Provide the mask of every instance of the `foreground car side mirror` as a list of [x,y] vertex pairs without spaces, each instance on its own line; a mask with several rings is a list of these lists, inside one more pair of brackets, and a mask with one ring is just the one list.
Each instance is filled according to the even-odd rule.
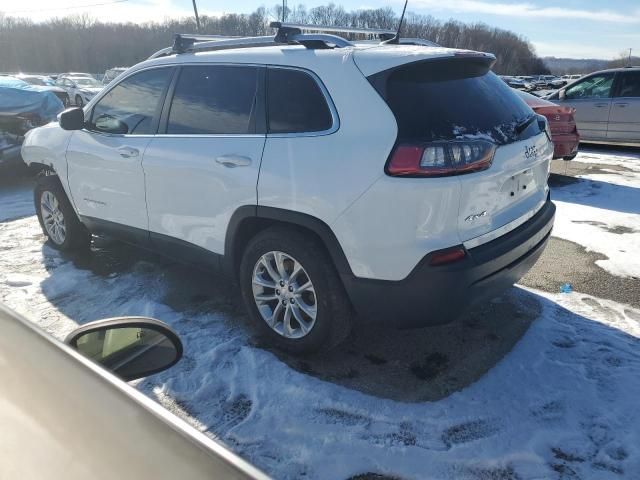
[[70,333],[65,339],[65,343],[86,357],[92,360],[124,380],[129,381],[148,376],[165,370],[176,364],[182,356],[183,350],[182,342],[176,333],[166,324],[154,319],[143,317],[123,317],[96,321],[82,326]]
[[79,130],[84,128],[85,121],[84,116],[84,112],[81,107],[73,107],[65,110],[58,115],[58,120],[60,125],[62,129],[67,130]]

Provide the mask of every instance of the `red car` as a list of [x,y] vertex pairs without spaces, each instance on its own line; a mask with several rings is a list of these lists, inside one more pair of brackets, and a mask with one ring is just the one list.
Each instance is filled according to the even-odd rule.
[[565,160],[572,160],[577,155],[580,138],[574,117],[575,109],[571,107],[564,106],[560,106],[551,102],[522,91],[517,91],[521,98],[537,113],[546,117],[550,126],[554,148],[554,159],[561,158]]

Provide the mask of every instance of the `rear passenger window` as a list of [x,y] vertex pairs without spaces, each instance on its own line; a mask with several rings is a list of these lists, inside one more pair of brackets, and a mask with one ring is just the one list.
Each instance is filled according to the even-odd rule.
[[300,70],[277,68],[269,68],[268,73],[268,93],[267,97],[268,119],[268,133],[297,133],[326,131],[332,127],[332,116],[326,99],[316,80],[309,74]]
[[167,134],[246,134],[255,132],[255,110],[258,75],[258,67],[210,65],[208,66],[187,66],[182,68],[176,87],[169,114],[167,129]]
[[636,71],[632,72],[623,72],[621,75],[619,91],[617,95],[619,97],[640,97],[640,71]]

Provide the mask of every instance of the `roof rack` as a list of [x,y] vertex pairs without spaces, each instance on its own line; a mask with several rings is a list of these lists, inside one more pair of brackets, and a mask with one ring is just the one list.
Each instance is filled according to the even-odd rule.
[[319,34],[302,34],[301,26],[272,22],[270,26],[277,29],[277,34],[273,36],[241,37],[232,37],[216,35],[175,34],[173,46],[162,49],[150,56],[149,59],[175,54],[200,51],[210,51],[269,46],[281,44],[299,44],[311,49],[318,49],[341,48],[353,46],[354,44],[337,35]]
[[[173,46],[162,49],[150,56],[149,59],[175,54],[200,51],[211,51],[280,45],[285,44],[298,44],[310,49],[323,49],[351,47],[356,44],[336,35],[321,33],[303,33],[303,31],[339,33],[357,35],[368,35],[372,37],[377,37],[382,43],[395,37],[396,32],[392,30],[329,26],[319,25],[307,25],[278,22],[272,22],[269,26],[277,30],[276,36],[234,37],[217,35],[175,34]],[[428,40],[413,38],[401,38],[398,43],[410,45],[440,46]],[[364,40],[355,43],[363,43],[368,41]]]

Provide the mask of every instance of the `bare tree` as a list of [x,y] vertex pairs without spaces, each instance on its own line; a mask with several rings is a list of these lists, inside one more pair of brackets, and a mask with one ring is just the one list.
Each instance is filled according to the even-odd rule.
[[[137,63],[159,49],[171,43],[175,32],[196,33],[195,17],[191,17],[139,24],[127,23],[105,23],[86,14],[58,18],[38,23],[22,18],[9,17],[0,13],[0,72],[46,72],[87,71],[97,73],[114,66],[125,66]],[[467,24],[453,20],[442,22],[430,16],[408,13],[403,28],[403,36],[429,39],[447,47],[473,49],[494,53],[497,59],[494,69],[498,73],[521,74],[545,73],[549,71],[528,41],[512,32],[491,27],[481,23]],[[398,28],[399,16],[389,7],[374,9],[362,9],[348,12],[342,6],[332,3],[308,9],[302,4],[287,8],[286,17],[290,22],[311,24],[393,29]],[[269,9],[262,7],[250,14],[227,14],[217,17],[202,15],[200,33],[236,36],[266,35],[272,32],[269,22],[282,18],[282,5],[278,4]]]

